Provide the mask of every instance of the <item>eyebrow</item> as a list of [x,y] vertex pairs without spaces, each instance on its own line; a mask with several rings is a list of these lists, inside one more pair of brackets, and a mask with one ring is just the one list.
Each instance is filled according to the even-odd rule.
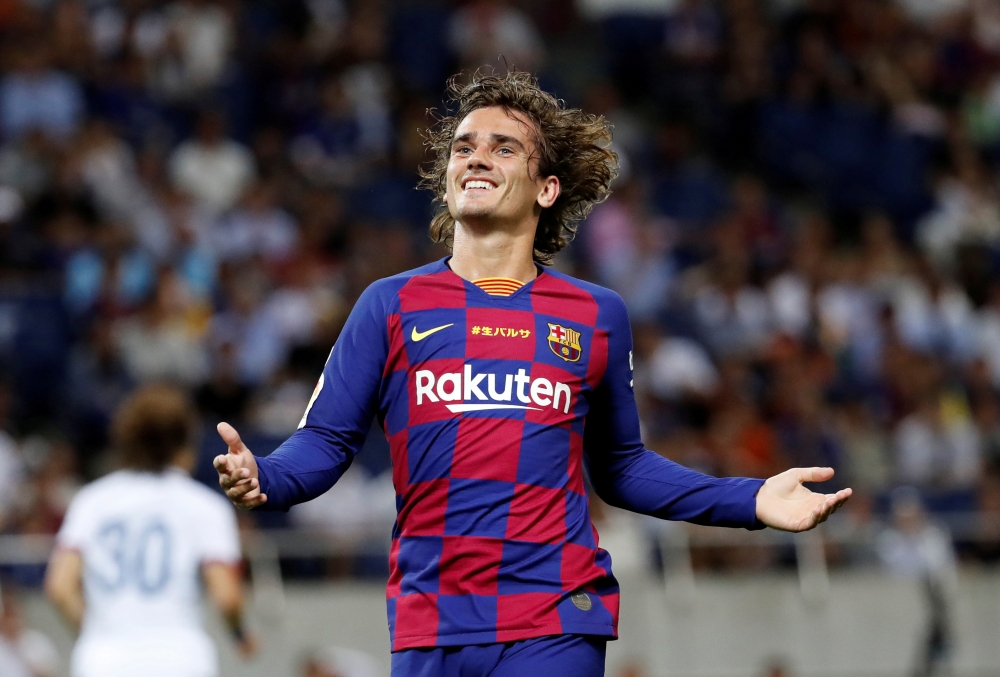
[[[495,144],[502,144],[514,146],[522,151],[526,150],[523,144],[517,139],[511,136],[502,134],[490,134],[490,140]],[[478,138],[477,132],[469,132],[459,136],[454,139],[452,147],[460,143],[473,142]]]

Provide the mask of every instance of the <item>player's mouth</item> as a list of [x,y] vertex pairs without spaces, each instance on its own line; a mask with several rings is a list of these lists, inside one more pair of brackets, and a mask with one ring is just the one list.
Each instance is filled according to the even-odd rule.
[[498,185],[491,180],[485,179],[478,177],[468,177],[462,181],[462,187],[465,192],[480,190],[488,192],[494,190]]

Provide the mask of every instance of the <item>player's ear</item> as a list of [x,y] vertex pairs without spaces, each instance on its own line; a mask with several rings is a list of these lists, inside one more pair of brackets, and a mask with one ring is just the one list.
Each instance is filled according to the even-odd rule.
[[559,178],[553,175],[544,178],[540,191],[536,199],[540,207],[545,208],[552,207],[560,195],[561,189]]

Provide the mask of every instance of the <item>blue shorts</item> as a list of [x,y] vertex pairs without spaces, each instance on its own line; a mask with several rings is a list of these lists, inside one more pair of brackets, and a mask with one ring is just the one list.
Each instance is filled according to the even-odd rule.
[[500,644],[407,649],[392,653],[391,677],[523,677],[527,675],[544,675],[548,677],[604,677],[607,637],[572,635],[557,635]]

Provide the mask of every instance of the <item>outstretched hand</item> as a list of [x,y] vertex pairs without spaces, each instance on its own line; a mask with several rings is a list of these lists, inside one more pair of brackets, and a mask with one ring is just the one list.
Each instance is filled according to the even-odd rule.
[[852,493],[851,489],[844,489],[833,494],[822,494],[811,491],[803,486],[802,482],[821,482],[831,479],[834,475],[833,468],[812,468],[794,468],[767,479],[757,494],[756,503],[756,517],[767,526],[784,531],[799,532],[811,529],[823,522],[848,500]]
[[218,456],[213,460],[213,464],[219,475],[219,481],[227,496],[237,508],[249,510],[265,503],[268,497],[261,493],[257,465],[254,456],[242,441],[238,433],[229,423],[218,423],[217,430],[228,447],[228,453]]

